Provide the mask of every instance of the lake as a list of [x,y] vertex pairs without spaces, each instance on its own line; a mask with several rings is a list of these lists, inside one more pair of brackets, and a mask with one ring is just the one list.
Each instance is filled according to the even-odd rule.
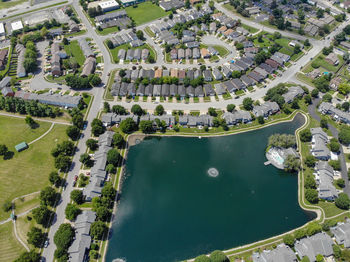
[[[269,135],[276,133],[285,133],[294,134],[295,130],[304,123],[304,118],[298,114],[292,122],[283,123],[258,130],[235,135],[211,138],[165,137],[156,137],[148,138],[130,149],[126,163],[126,175],[123,182],[121,196],[107,253],[106,262],[120,257],[127,262],[139,262],[178,261],[194,257],[217,249],[224,250],[274,236],[300,226],[309,221],[312,217],[301,209],[298,203],[297,189],[297,175],[291,175],[272,166],[265,166],[265,150]],[[219,174],[214,178],[207,173],[211,167]]]

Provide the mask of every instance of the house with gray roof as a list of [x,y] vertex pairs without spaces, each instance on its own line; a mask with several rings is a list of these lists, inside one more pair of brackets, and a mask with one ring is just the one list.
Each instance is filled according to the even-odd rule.
[[79,39],[78,41],[82,51],[83,51],[83,53],[86,58],[92,56],[94,56],[94,54],[91,48],[85,39]]
[[242,75],[240,78],[241,81],[247,86],[253,86],[255,84],[254,80],[253,80],[249,77],[246,75]]
[[126,55],[126,60],[130,60],[131,62],[134,58],[134,50],[132,49],[128,49]]
[[141,56],[142,50],[140,49],[135,49],[134,54],[134,59],[137,60],[141,60]]
[[266,118],[270,115],[277,113],[280,109],[277,103],[275,102],[270,102],[268,101],[261,105],[255,106],[253,108],[253,114],[257,117],[262,116],[265,118]]
[[226,124],[229,126],[235,125],[239,123],[248,123],[252,121],[252,117],[250,113],[248,111],[244,111],[238,110],[240,111],[234,111],[233,113],[229,112],[225,112],[221,117],[225,120]]
[[24,100],[34,101],[38,101],[40,103],[44,104],[57,106],[71,108],[76,107],[80,104],[81,96],[76,96],[64,95],[47,92],[42,94],[32,93],[24,91],[18,91],[15,93],[15,97],[20,98]]
[[89,256],[89,251],[91,243],[90,231],[91,225],[96,219],[96,213],[92,211],[84,210],[77,217],[74,224],[75,233],[75,237],[71,245],[68,250],[68,261],[72,262],[79,261],[87,261]]
[[348,219],[344,222],[337,222],[339,223],[335,226],[330,228],[331,233],[333,234],[336,241],[338,245],[344,245],[345,248],[350,248],[350,220]]
[[24,63],[25,55],[26,48],[21,44],[17,44],[15,47],[16,52],[18,56],[17,65],[17,76],[18,78],[25,77],[26,75],[26,71],[23,64]]
[[186,96],[186,87],[185,89],[184,85],[179,85],[178,88],[178,96],[179,94],[181,98],[182,96],[182,98]]
[[190,97],[194,97],[195,93],[194,88],[192,86],[188,86],[186,89],[186,95],[188,95]]
[[213,80],[211,71],[207,69],[203,71],[203,76],[205,81],[209,82]]
[[271,250],[263,250],[261,253],[257,252],[253,253],[252,256],[253,262],[296,262],[298,261],[296,256],[292,249],[288,246],[282,243],[275,248]]
[[333,256],[333,241],[330,236],[326,233],[325,232],[321,232],[312,236],[304,238],[296,242],[294,246],[296,251],[301,259],[305,256],[309,257],[310,262],[314,262],[316,261],[316,257],[319,253],[320,254],[326,258],[331,256],[332,254]]
[[179,50],[178,48],[178,59],[184,59],[185,57],[185,53],[184,49],[180,48]]
[[320,160],[324,160],[326,161],[331,158],[330,157],[330,151],[328,147],[327,146],[328,141],[328,137],[326,133],[322,130],[323,129],[319,127],[317,128],[311,128],[310,130],[312,135],[311,148],[311,154],[316,158]]
[[225,86],[221,83],[216,83],[218,84],[214,84],[214,85],[216,92],[217,95],[222,95],[226,93],[226,91]]
[[216,93],[215,92],[211,84],[206,84],[203,86],[206,96],[215,96]]
[[170,94],[170,88],[169,84],[162,84],[161,91],[161,96],[166,97],[168,97]]
[[225,65],[223,66],[222,67],[222,71],[223,75],[227,78],[231,77],[232,73],[231,69],[227,66]]
[[148,96],[152,96],[153,94],[153,85],[150,84],[146,86],[145,89],[145,94],[143,95]]
[[228,80],[222,83],[226,88],[229,93],[235,93],[233,92],[237,91],[237,89],[233,84],[231,80]]
[[212,72],[213,76],[214,76],[215,80],[222,80],[223,78],[223,76],[220,71],[217,67],[215,67]]
[[161,85],[154,85],[153,92],[153,96],[160,96],[161,94]]
[[338,121],[348,124],[350,124],[350,114],[347,112],[345,112],[335,107],[330,103],[326,102],[322,102],[319,106],[318,111],[322,113],[322,114],[326,114],[332,116],[332,118]]
[[144,96],[145,92],[145,86],[142,84],[140,84],[137,89],[136,94],[138,96]]
[[300,97],[303,96],[304,92],[304,90],[299,86],[293,86],[288,89],[288,92],[282,95],[283,96],[286,103],[291,103],[296,97]]
[[246,89],[246,85],[239,79],[237,78],[235,78],[231,80],[232,83],[237,90],[239,90]]
[[192,58],[195,59],[199,59],[200,57],[200,52],[199,48],[195,47],[197,48],[193,48],[192,51]]
[[204,93],[203,88],[202,86],[196,86],[198,87],[194,88],[195,95],[193,96],[198,97],[204,97]]
[[141,58],[141,59],[145,61],[145,59],[146,61],[148,57],[150,52],[149,51],[149,50],[145,48],[146,49],[142,49]]
[[334,201],[338,196],[338,192],[333,183],[334,177],[334,171],[332,167],[325,161],[318,161],[315,167],[316,173],[314,174],[316,183],[317,185],[318,195],[320,199],[323,199],[329,201]]
[[126,53],[125,49],[120,49],[118,52],[118,56],[117,56],[119,60],[124,60],[126,55]]

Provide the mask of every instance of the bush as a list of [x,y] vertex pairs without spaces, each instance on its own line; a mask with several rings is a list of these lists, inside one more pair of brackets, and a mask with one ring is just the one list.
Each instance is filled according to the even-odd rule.
[[228,104],[226,108],[228,112],[233,112],[235,108],[235,105],[233,104]]
[[108,163],[113,165],[116,166],[118,165],[119,157],[120,157],[119,152],[115,149],[110,149],[107,154],[107,161]]
[[69,126],[66,130],[66,132],[67,136],[71,138],[73,141],[78,140],[78,139],[80,135],[80,129],[78,127],[74,126]]
[[337,196],[339,197],[335,200],[335,205],[339,208],[341,209],[348,210],[350,205],[350,200],[347,194],[343,193],[341,193]]
[[66,208],[65,211],[65,215],[67,219],[71,221],[75,220],[77,216],[81,213],[81,210],[74,204],[68,203]]
[[212,252],[209,257],[211,261],[212,262],[229,262],[229,261],[228,257],[224,254],[224,252],[217,250],[216,250]]
[[270,136],[268,140],[268,144],[269,146],[287,148],[292,147],[296,145],[296,140],[294,135],[282,134],[274,134]]
[[316,222],[311,222],[307,227],[306,232],[308,236],[311,236],[322,231],[322,229],[321,225],[320,225]]
[[115,133],[113,136],[113,145],[119,148],[121,148],[124,144],[124,140],[123,136],[119,133]]
[[102,240],[104,234],[107,233],[107,228],[106,224],[101,221],[97,221],[92,223],[90,231],[90,234],[92,238],[98,240]]
[[344,179],[340,178],[341,179],[337,179],[336,182],[336,183],[339,187],[344,188],[345,187],[345,183]]
[[314,167],[316,162],[316,158],[312,155],[307,155],[305,159],[305,164],[309,167]]
[[347,145],[350,144],[350,127],[344,125],[340,127],[339,138],[340,143],[345,144],[343,145]]
[[317,190],[313,189],[306,189],[305,193],[305,197],[307,200],[308,201],[313,204],[318,203],[318,194]]
[[305,179],[305,185],[304,185],[306,189],[316,189],[316,183],[314,177],[311,175],[307,175]]
[[341,168],[340,161],[338,160],[331,160],[330,159],[329,164],[334,170],[339,170],[337,171],[341,170]]
[[258,116],[257,119],[259,124],[264,124],[265,122],[264,117],[262,116]]
[[310,129],[304,129],[306,130],[302,130],[300,133],[300,140],[303,142],[310,142],[312,138],[312,135]]
[[340,148],[340,145],[335,138],[332,138],[329,144],[329,147],[332,152],[339,152]]
[[291,247],[293,247],[295,240],[295,238],[290,234],[288,234],[283,237],[283,242],[287,245]]
[[2,207],[3,211],[6,212],[10,211],[12,209],[12,205],[11,201],[7,200],[7,202],[6,200]]

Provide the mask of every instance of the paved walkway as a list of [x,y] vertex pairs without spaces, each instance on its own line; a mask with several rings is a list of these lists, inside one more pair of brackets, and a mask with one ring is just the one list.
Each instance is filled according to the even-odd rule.
[[32,144],[39,140],[45,136],[51,131],[55,124],[56,123],[52,123],[49,129],[43,134],[39,137],[32,141],[28,143],[28,145]]

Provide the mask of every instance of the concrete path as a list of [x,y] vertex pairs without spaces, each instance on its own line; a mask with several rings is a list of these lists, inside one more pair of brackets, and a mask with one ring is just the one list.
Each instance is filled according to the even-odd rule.
[[43,134],[39,137],[32,141],[28,143],[28,145],[32,144],[39,140],[45,136],[51,131],[55,124],[56,123],[52,123],[49,129]]

